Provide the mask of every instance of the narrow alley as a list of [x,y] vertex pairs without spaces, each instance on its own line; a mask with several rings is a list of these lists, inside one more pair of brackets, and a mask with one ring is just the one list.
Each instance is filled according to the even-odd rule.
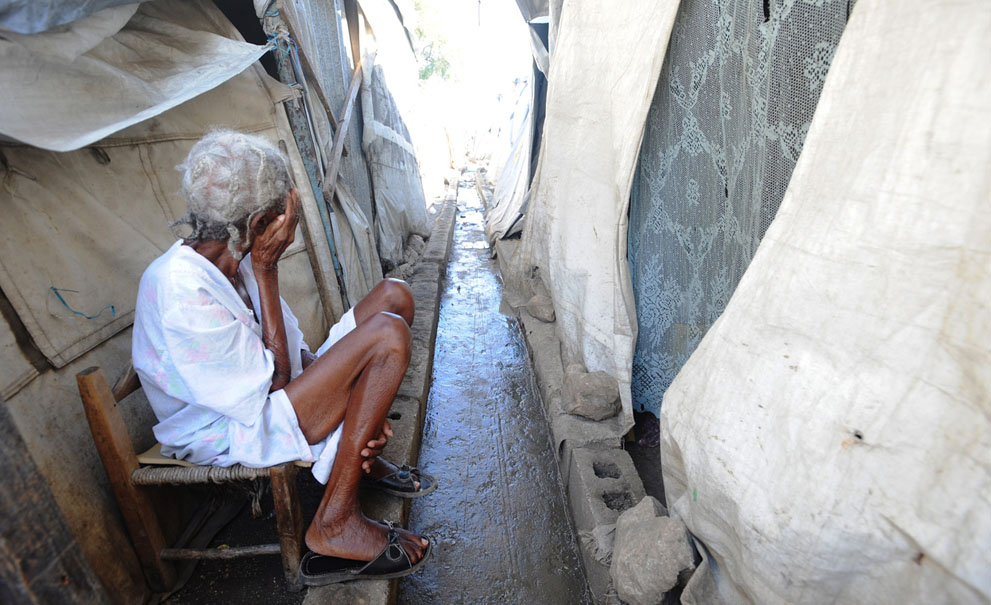
[[484,239],[482,208],[472,182],[459,187],[456,230],[441,303],[432,379],[419,460],[420,467],[438,478],[440,488],[430,496],[412,502],[409,527],[429,535],[435,542],[434,559],[425,569],[400,581],[399,602],[405,604],[446,603],[587,603],[589,599],[575,539],[564,502],[559,474],[518,321],[499,313],[502,281]]

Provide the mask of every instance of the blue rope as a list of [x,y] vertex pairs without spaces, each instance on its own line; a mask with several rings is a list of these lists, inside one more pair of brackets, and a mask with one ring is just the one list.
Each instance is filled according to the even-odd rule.
[[[299,59],[299,50],[297,44],[291,36],[286,35],[287,46],[283,49],[279,43],[279,39],[276,35],[269,34],[267,37],[268,43],[274,47],[278,52],[278,69],[280,72],[284,69],[286,59],[289,58],[294,76],[301,75],[303,71]],[[286,84],[291,87],[301,85],[297,80]]]
[[[50,286],[50,290],[54,292],[59,301],[70,311],[74,314],[83,317],[88,320],[93,320],[100,316],[105,310],[109,308],[113,318],[116,318],[116,311],[113,304],[109,304],[104,307],[95,315],[90,316],[74,309],[68,304],[62,296],[59,289],[53,286]],[[78,293],[78,291],[65,289],[62,291]]]

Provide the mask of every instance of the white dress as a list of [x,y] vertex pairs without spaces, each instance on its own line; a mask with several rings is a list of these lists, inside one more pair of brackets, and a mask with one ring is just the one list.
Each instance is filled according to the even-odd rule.
[[[264,467],[297,460],[313,461],[312,475],[324,484],[328,481],[343,427],[339,426],[320,443],[309,446],[300,428],[292,405],[283,389],[269,393],[274,370],[274,354],[264,346],[261,326],[225,275],[207,259],[180,241],[148,266],[140,282],[133,329],[132,354],[134,366],[159,423],[153,429],[164,453],[196,464],[226,466],[238,463],[251,467]],[[293,379],[302,372],[301,349],[309,350],[299,329],[298,322],[286,302],[281,299]],[[239,272],[255,309],[261,309],[257,283],[253,274],[249,255],[240,263]],[[327,340],[318,351],[318,356],[356,326],[351,310],[331,329]]]

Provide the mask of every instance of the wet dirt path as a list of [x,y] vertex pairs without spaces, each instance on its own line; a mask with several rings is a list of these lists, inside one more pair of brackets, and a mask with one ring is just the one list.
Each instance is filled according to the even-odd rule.
[[412,502],[409,526],[434,538],[434,556],[423,570],[399,582],[399,603],[412,605],[430,603],[588,603],[589,599],[575,540],[567,515],[558,471],[518,322],[499,313],[501,283],[496,262],[488,257],[478,196],[473,186],[459,188],[457,224],[441,304],[433,372],[419,461],[421,468],[437,477],[440,487],[431,495]]

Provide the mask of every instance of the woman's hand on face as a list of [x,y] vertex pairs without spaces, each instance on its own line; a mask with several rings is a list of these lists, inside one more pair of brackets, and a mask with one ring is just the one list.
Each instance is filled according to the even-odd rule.
[[[299,220],[299,194],[294,188],[286,195],[286,207],[285,212],[277,217],[268,224],[263,232],[255,236],[251,247],[252,267],[255,273],[274,270],[281,256],[294,240],[295,230]],[[257,220],[262,220],[259,216]]]

